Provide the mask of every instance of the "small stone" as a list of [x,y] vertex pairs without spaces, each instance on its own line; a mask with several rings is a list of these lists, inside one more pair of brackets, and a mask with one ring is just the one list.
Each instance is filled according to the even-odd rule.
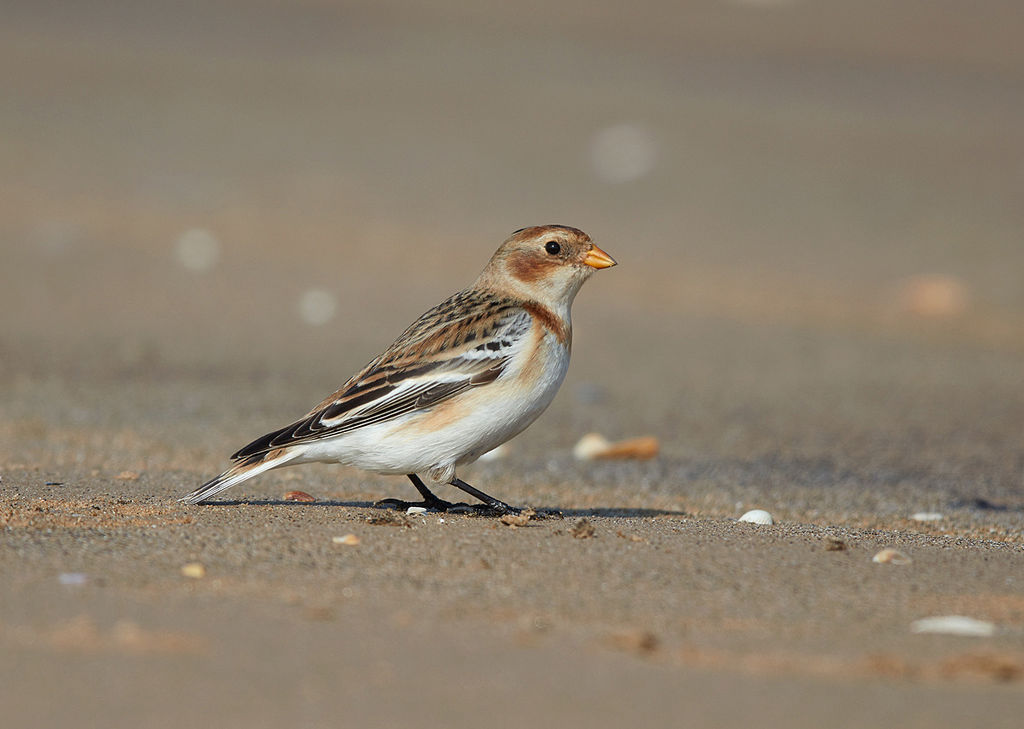
[[293,490],[285,493],[284,500],[289,501],[307,503],[311,503],[316,502],[316,498],[313,496],[305,492],[297,490]]
[[304,612],[304,616],[307,620],[319,622],[324,622],[333,620],[335,616],[334,612],[330,607],[324,606],[310,606]]
[[573,450],[574,457],[578,460],[591,460],[597,457],[597,455],[607,449],[609,442],[605,437],[597,433],[588,433],[581,438],[576,445]]
[[916,633],[928,633],[952,635],[975,637],[992,637],[997,630],[993,623],[959,615],[926,618],[915,621],[911,624],[911,632]]
[[120,472],[115,478],[119,480],[131,481],[139,479],[140,474],[136,472],[128,470]]
[[195,579],[203,579],[206,575],[206,568],[202,563],[196,562],[191,562],[182,566],[180,569],[182,575],[188,578]]
[[355,546],[360,544],[360,538],[353,534],[347,534],[343,536],[336,536],[332,538],[332,543],[350,546]]
[[573,450],[574,457],[578,460],[613,459],[636,459],[640,460],[653,458],[658,454],[660,447],[658,439],[652,436],[646,436],[614,442],[609,441],[599,433],[588,433],[582,437]]
[[621,631],[613,634],[608,637],[609,644],[616,649],[637,654],[650,654],[657,650],[659,641],[656,635],[648,630],[635,629]]
[[912,559],[908,556],[897,550],[892,548],[885,548],[874,555],[872,559],[873,563],[886,564],[903,565],[912,563]]
[[646,542],[647,540],[635,534],[628,534],[621,531],[616,531],[616,535],[621,538],[633,542]]
[[58,576],[58,580],[61,585],[77,587],[85,585],[88,581],[88,575],[84,573],[75,572],[71,573],[63,573]]
[[742,515],[739,519],[740,522],[744,522],[761,525],[770,525],[774,524],[774,520],[772,516],[769,512],[762,510],[757,509],[748,511]]
[[912,520],[923,522],[928,522],[939,521],[943,519],[944,515],[938,512],[918,512],[910,516]]
[[500,522],[513,528],[526,526],[530,520],[530,516],[524,513],[518,514],[505,514],[500,518]]
[[575,538],[580,539],[592,538],[595,537],[596,533],[595,527],[586,519],[581,519],[573,525],[570,531],[571,535]]
[[846,543],[839,539],[830,536],[826,541],[825,545],[826,551],[845,551],[847,547]]
[[1016,656],[1004,654],[968,654],[955,655],[946,660],[941,667],[941,673],[944,677],[951,678],[967,675],[985,677],[1007,682],[1019,679],[1024,673],[1024,665]]

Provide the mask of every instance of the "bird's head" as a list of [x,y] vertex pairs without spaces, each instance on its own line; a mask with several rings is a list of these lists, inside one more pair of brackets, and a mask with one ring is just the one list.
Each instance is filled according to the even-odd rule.
[[478,284],[501,292],[537,301],[557,311],[567,311],[580,287],[596,270],[616,265],[615,260],[594,244],[586,233],[573,227],[558,225],[545,225],[524,228],[516,231],[501,245],[481,274]]

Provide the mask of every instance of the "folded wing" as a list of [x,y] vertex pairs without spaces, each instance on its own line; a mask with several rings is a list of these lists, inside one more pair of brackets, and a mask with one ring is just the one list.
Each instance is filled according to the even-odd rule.
[[250,458],[276,449],[337,436],[361,427],[390,420],[418,410],[425,410],[468,390],[494,382],[502,373],[511,358],[527,336],[532,324],[530,314],[514,302],[481,292],[460,292],[424,314],[386,351],[300,420],[254,441],[231,456],[236,460]]

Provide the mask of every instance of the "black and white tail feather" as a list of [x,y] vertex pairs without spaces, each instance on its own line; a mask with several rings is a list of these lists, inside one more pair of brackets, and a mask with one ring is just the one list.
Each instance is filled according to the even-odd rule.
[[296,451],[290,451],[281,449],[271,457],[266,453],[245,458],[220,475],[207,482],[179,500],[187,504],[196,504],[201,503],[229,488],[272,469],[286,465],[300,454]]

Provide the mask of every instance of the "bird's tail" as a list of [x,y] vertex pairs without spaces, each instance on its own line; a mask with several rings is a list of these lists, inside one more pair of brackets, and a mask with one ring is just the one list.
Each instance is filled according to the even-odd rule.
[[267,471],[287,464],[299,455],[298,449],[280,449],[275,451],[246,458],[218,476],[178,500],[187,504],[198,504],[235,485]]

